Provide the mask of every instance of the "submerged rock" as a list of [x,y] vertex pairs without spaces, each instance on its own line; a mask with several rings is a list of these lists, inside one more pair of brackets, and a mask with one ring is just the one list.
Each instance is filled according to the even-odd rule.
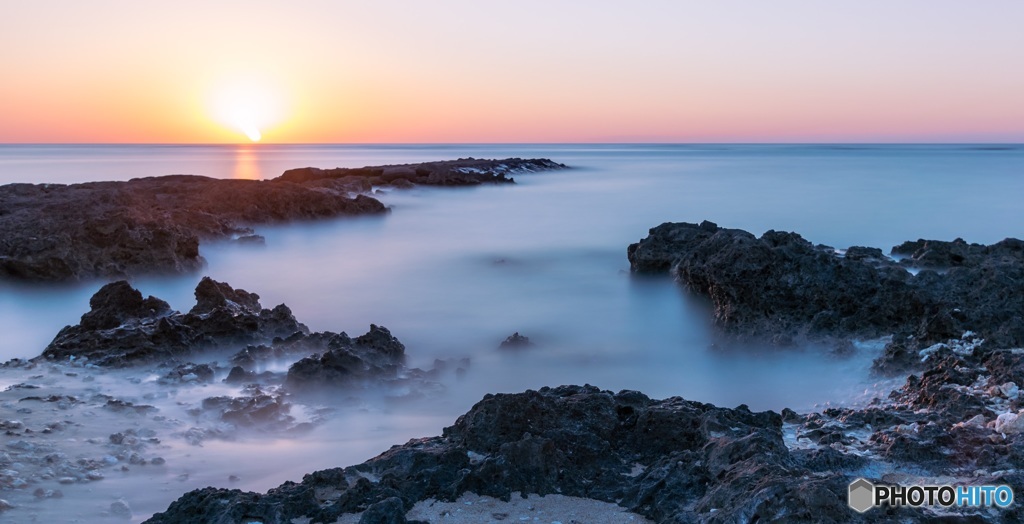
[[91,310],[83,315],[80,324],[63,328],[44,351],[41,358],[63,360],[85,360],[98,366],[123,366],[149,362],[180,359],[204,348],[230,346],[266,340],[295,333],[307,333],[308,329],[296,320],[289,309],[283,304],[271,310],[261,308],[258,296],[205,277],[196,288],[197,305],[188,313],[173,312],[166,302],[152,297],[142,299],[142,294],[123,281],[106,284],[90,300]]

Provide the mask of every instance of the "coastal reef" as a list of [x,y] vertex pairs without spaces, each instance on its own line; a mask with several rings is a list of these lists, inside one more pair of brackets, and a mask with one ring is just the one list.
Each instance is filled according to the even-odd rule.
[[387,209],[379,200],[365,194],[380,186],[399,188],[420,185],[443,186],[514,182],[506,175],[566,167],[546,159],[464,160],[409,165],[325,170],[306,168],[291,170],[273,180],[229,180],[187,175],[138,178],[123,182],[94,182],[68,185],[19,183],[0,186],[0,279],[24,281],[71,281],[95,278],[114,278],[144,274],[193,272],[205,263],[199,253],[200,242],[236,239],[243,243],[260,242],[250,227],[261,224],[385,213]]

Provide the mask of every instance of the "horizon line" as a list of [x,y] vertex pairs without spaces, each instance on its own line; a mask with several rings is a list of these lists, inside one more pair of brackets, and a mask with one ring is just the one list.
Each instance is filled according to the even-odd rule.
[[253,147],[272,146],[474,146],[557,145],[712,145],[780,145],[819,145],[823,146],[836,145],[852,146],[907,145],[979,145],[1024,146],[1024,141],[883,141],[879,142],[863,141],[738,141],[734,142],[724,141],[593,141],[567,142],[544,142],[512,141],[508,142],[28,142],[0,142],[0,147],[7,146],[249,146]]

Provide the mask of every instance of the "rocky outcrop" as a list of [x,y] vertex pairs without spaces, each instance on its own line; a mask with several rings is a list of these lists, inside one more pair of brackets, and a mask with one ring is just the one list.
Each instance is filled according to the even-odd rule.
[[31,281],[70,281],[102,277],[115,278],[144,274],[190,272],[201,268],[204,262],[199,253],[199,242],[239,237],[240,243],[260,243],[262,238],[252,234],[251,225],[383,213],[388,211],[380,201],[359,192],[367,192],[375,185],[463,185],[490,182],[513,182],[508,174],[566,167],[548,160],[511,159],[502,161],[468,159],[456,161],[351,169],[322,170],[310,168],[289,171],[277,179],[265,181],[215,179],[201,176],[177,175],[133,179],[126,182],[95,182],[69,185],[53,184],[12,184],[0,186],[0,279]]
[[167,303],[154,297],[142,298],[141,293],[122,280],[103,286],[90,300],[90,311],[83,315],[79,324],[63,328],[46,348],[40,358],[55,360],[85,360],[100,366],[120,366],[167,361],[174,362],[199,350],[214,347],[227,347],[265,341],[298,333],[308,333],[308,329],[296,320],[288,307],[282,304],[272,309],[261,308],[258,295],[204,277],[195,290],[197,304],[187,313],[172,311]]
[[328,342],[326,351],[302,358],[290,366],[285,383],[288,389],[295,392],[317,390],[326,388],[357,387],[368,383],[377,384],[384,380],[395,380],[404,371],[405,347],[385,328],[371,324],[370,331],[354,340],[339,336],[331,337]]
[[296,220],[303,220],[386,212],[384,205],[371,197],[277,182],[214,179],[196,176],[171,176],[135,179],[125,182],[101,182],[67,185],[45,184],[10,184],[0,188],[0,278],[33,281],[56,281],[134,275],[145,273],[178,273],[196,270],[204,264],[198,249],[200,241],[251,233],[248,225]]
[[299,183],[333,183],[353,187],[391,186],[401,188],[415,185],[436,186],[464,186],[468,185],[514,183],[514,179],[510,175],[557,169],[567,169],[565,165],[546,159],[528,159],[512,158],[497,160],[467,158],[459,160],[373,167],[323,169],[308,167],[289,170],[275,180]]
[[[894,344],[908,344],[911,352],[957,336],[970,329],[999,347],[1024,345],[1024,294],[1020,285],[1024,280],[1024,242],[1011,238],[990,246],[968,245],[963,242],[918,241],[895,247],[892,255],[904,258],[898,262],[874,248],[852,247],[842,253],[828,246],[814,245],[795,233],[769,231],[759,238],[743,230],[721,228],[709,221],[700,224],[666,223],[650,230],[649,236],[627,249],[633,273],[669,273],[685,287],[712,300],[715,325],[731,339],[768,339],[781,346],[800,340],[842,337],[876,337],[896,334]],[[913,275],[907,268],[921,271]]]
[[[150,519],[151,523],[177,522],[186,517],[215,524],[255,519],[268,524],[293,521],[334,522],[341,514],[362,512],[388,504],[388,517],[401,519],[415,502],[428,499],[451,501],[468,492],[509,500],[513,493],[559,494],[613,502],[658,522],[874,522],[880,519],[904,522],[928,522],[940,515],[929,508],[877,508],[861,515],[846,506],[846,487],[857,476],[877,482],[894,482],[900,479],[884,472],[913,471],[922,478],[957,483],[1006,483],[1019,490],[1024,484],[1021,432],[1013,420],[996,412],[1014,408],[1003,392],[1019,393],[1008,386],[993,390],[984,383],[985,363],[1013,354],[1003,351],[960,357],[935,355],[927,372],[911,379],[889,399],[861,409],[832,409],[808,415],[751,412],[744,405],[730,410],[677,398],[655,401],[636,391],[614,393],[587,386],[566,386],[514,394],[488,395],[437,437],[416,439],[357,466],[321,470],[262,494],[212,488],[191,491]],[[995,515],[982,510],[960,509],[963,518],[1015,521],[1024,515],[1019,505]]]
[[518,332],[515,332],[500,343],[499,349],[519,349],[532,347],[535,344],[526,336],[522,335]]

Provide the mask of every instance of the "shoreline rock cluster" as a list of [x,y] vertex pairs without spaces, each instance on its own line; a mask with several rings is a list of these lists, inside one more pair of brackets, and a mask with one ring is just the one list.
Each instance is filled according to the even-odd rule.
[[253,234],[252,225],[385,213],[388,209],[378,200],[365,194],[375,186],[393,187],[475,185],[483,183],[513,183],[508,174],[566,168],[547,159],[517,159],[495,160],[466,159],[453,161],[353,169],[320,170],[313,168],[292,169],[276,179],[260,181],[215,179],[201,176],[174,175],[133,179],[125,182],[93,182],[77,184],[9,184],[0,186],[0,280],[56,282],[162,273],[184,273],[198,270],[205,264],[198,250],[201,242],[239,238],[241,243],[259,242],[261,237]]
[[334,522],[341,514],[362,513],[361,522],[407,522],[405,513],[421,500],[453,501],[467,493],[507,499],[514,493],[559,494],[611,502],[657,522],[844,522],[964,520],[1015,522],[1024,519],[1024,504],[1008,508],[876,508],[860,515],[846,505],[847,486],[859,476],[881,484],[1006,484],[1018,491],[1024,487],[1024,408],[1019,385],[1024,383],[1024,349],[1019,348],[1020,295],[1002,291],[987,299],[974,291],[1020,282],[1021,243],[1012,238],[989,247],[955,242],[917,241],[893,249],[906,259],[895,262],[876,249],[854,247],[843,252],[809,243],[794,233],[769,232],[762,237],[705,224],[664,224],[627,250],[634,273],[671,273],[687,288],[712,298],[717,324],[726,336],[739,340],[774,339],[780,346],[826,339],[837,341],[888,335],[892,339],[876,366],[881,373],[913,372],[901,387],[861,408],[830,408],[818,413],[752,412],[744,406],[728,409],[677,398],[653,400],[636,391],[608,392],[589,386],[562,386],[515,394],[488,395],[439,436],[413,440],[358,465],[317,471],[262,494],[214,488],[190,491],[148,522],[175,522],[187,517],[212,522]]
[[914,369],[916,352],[973,331],[990,347],[1021,347],[1024,341],[1024,242],[1010,238],[989,246],[956,241],[917,240],[894,247],[890,258],[877,248],[851,247],[843,251],[809,242],[796,233],[769,231],[759,237],[742,230],[722,228],[706,220],[700,224],[666,223],[651,229],[648,237],[628,247],[627,254],[634,274],[671,274],[684,288],[710,299],[714,309],[714,322],[726,341],[766,340],[778,346],[824,341],[842,344],[852,338],[894,337],[877,370],[896,374]]
[[430,499],[451,502],[468,493],[506,500],[515,493],[570,496],[610,502],[657,522],[875,522],[879,521],[932,522],[939,518],[970,521],[1017,522],[1024,517],[1024,507],[942,509],[877,507],[864,514],[855,513],[846,504],[846,489],[853,479],[863,477],[879,484],[1006,484],[1018,491],[1024,487],[1024,415],[1018,390],[1009,378],[1024,380],[1024,352],[1001,350],[968,356],[934,354],[924,374],[911,376],[900,389],[862,409],[837,408],[811,414],[752,412],[744,406],[730,409],[677,398],[653,400],[636,391],[609,392],[590,386],[564,386],[514,394],[488,395],[439,436],[411,440],[359,465],[317,471],[262,494],[210,487],[189,492],[147,522],[158,524],[190,518],[213,523],[256,521],[267,524],[299,521],[329,523],[348,513],[363,513],[360,522],[406,522],[404,514],[418,502]]
[[[215,375],[228,375],[223,379],[229,383],[281,387],[293,394],[335,388],[359,388],[390,383],[418,383],[425,387],[437,372],[405,367],[405,346],[385,327],[371,324],[369,332],[354,338],[343,332],[312,332],[296,319],[287,305],[281,304],[271,309],[262,308],[259,295],[204,277],[195,289],[196,305],[186,313],[175,311],[164,301],[152,296],[145,298],[126,281],[113,282],[102,287],[90,300],[91,309],[82,316],[79,324],[63,328],[34,362],[67,362],[101,367],[120,368],[154,365],[172,369],[159,380],[168,383],[211,382]],[[191,359],[209,359],[210,353],[239,347],[243,348],[228,357],[229,369],[215,362],[196,364]],[[290,363],[286,374],[257,371],[268,363],[283,361]],[[448,362],[436,361],[435,367],[446,367]],[[464,360],[459,366],[469,367]]]
[[[29,512],[32,500],[63,498],[62,486],[98,482],[112,475],[124,476],[139,468],[163,468],[170,458],[160,456],[170,439],[198,446],[211,439],[231,440],[249,432],[278,438],[299,436],[325,421],[335,410],[361,403],[360,396],[402,399],[433,394],[440,390],[442,374],[464,372],[470,361],[435,361],[432,370],[406,367],[405,345],[383,326],[371,325],[368,332],[357,337],[327,331],[313,332],[296,320],[286,305],[263,309],[258,295],[206,277],[196,286],[196,305],[184,313],[172,310],[164,300],[144,296],[125,281],[108,283],[95,293],[78,325],[64,327],[41,355],[28,361],[16,359],[0,364],[6,379],[20,380],[0,392],[0,432],[5,436],[0,452],[0,512],[17,509],[8,498]],[[195,391],[173,408],[188,414],[182,418],[168,412],[167,400],[181,390]],[[203,395],[204,387],[220,380],[234,387]],[[99,381],[125,385],[101,390]],[[110,434],[110,428],[128,428]]]

